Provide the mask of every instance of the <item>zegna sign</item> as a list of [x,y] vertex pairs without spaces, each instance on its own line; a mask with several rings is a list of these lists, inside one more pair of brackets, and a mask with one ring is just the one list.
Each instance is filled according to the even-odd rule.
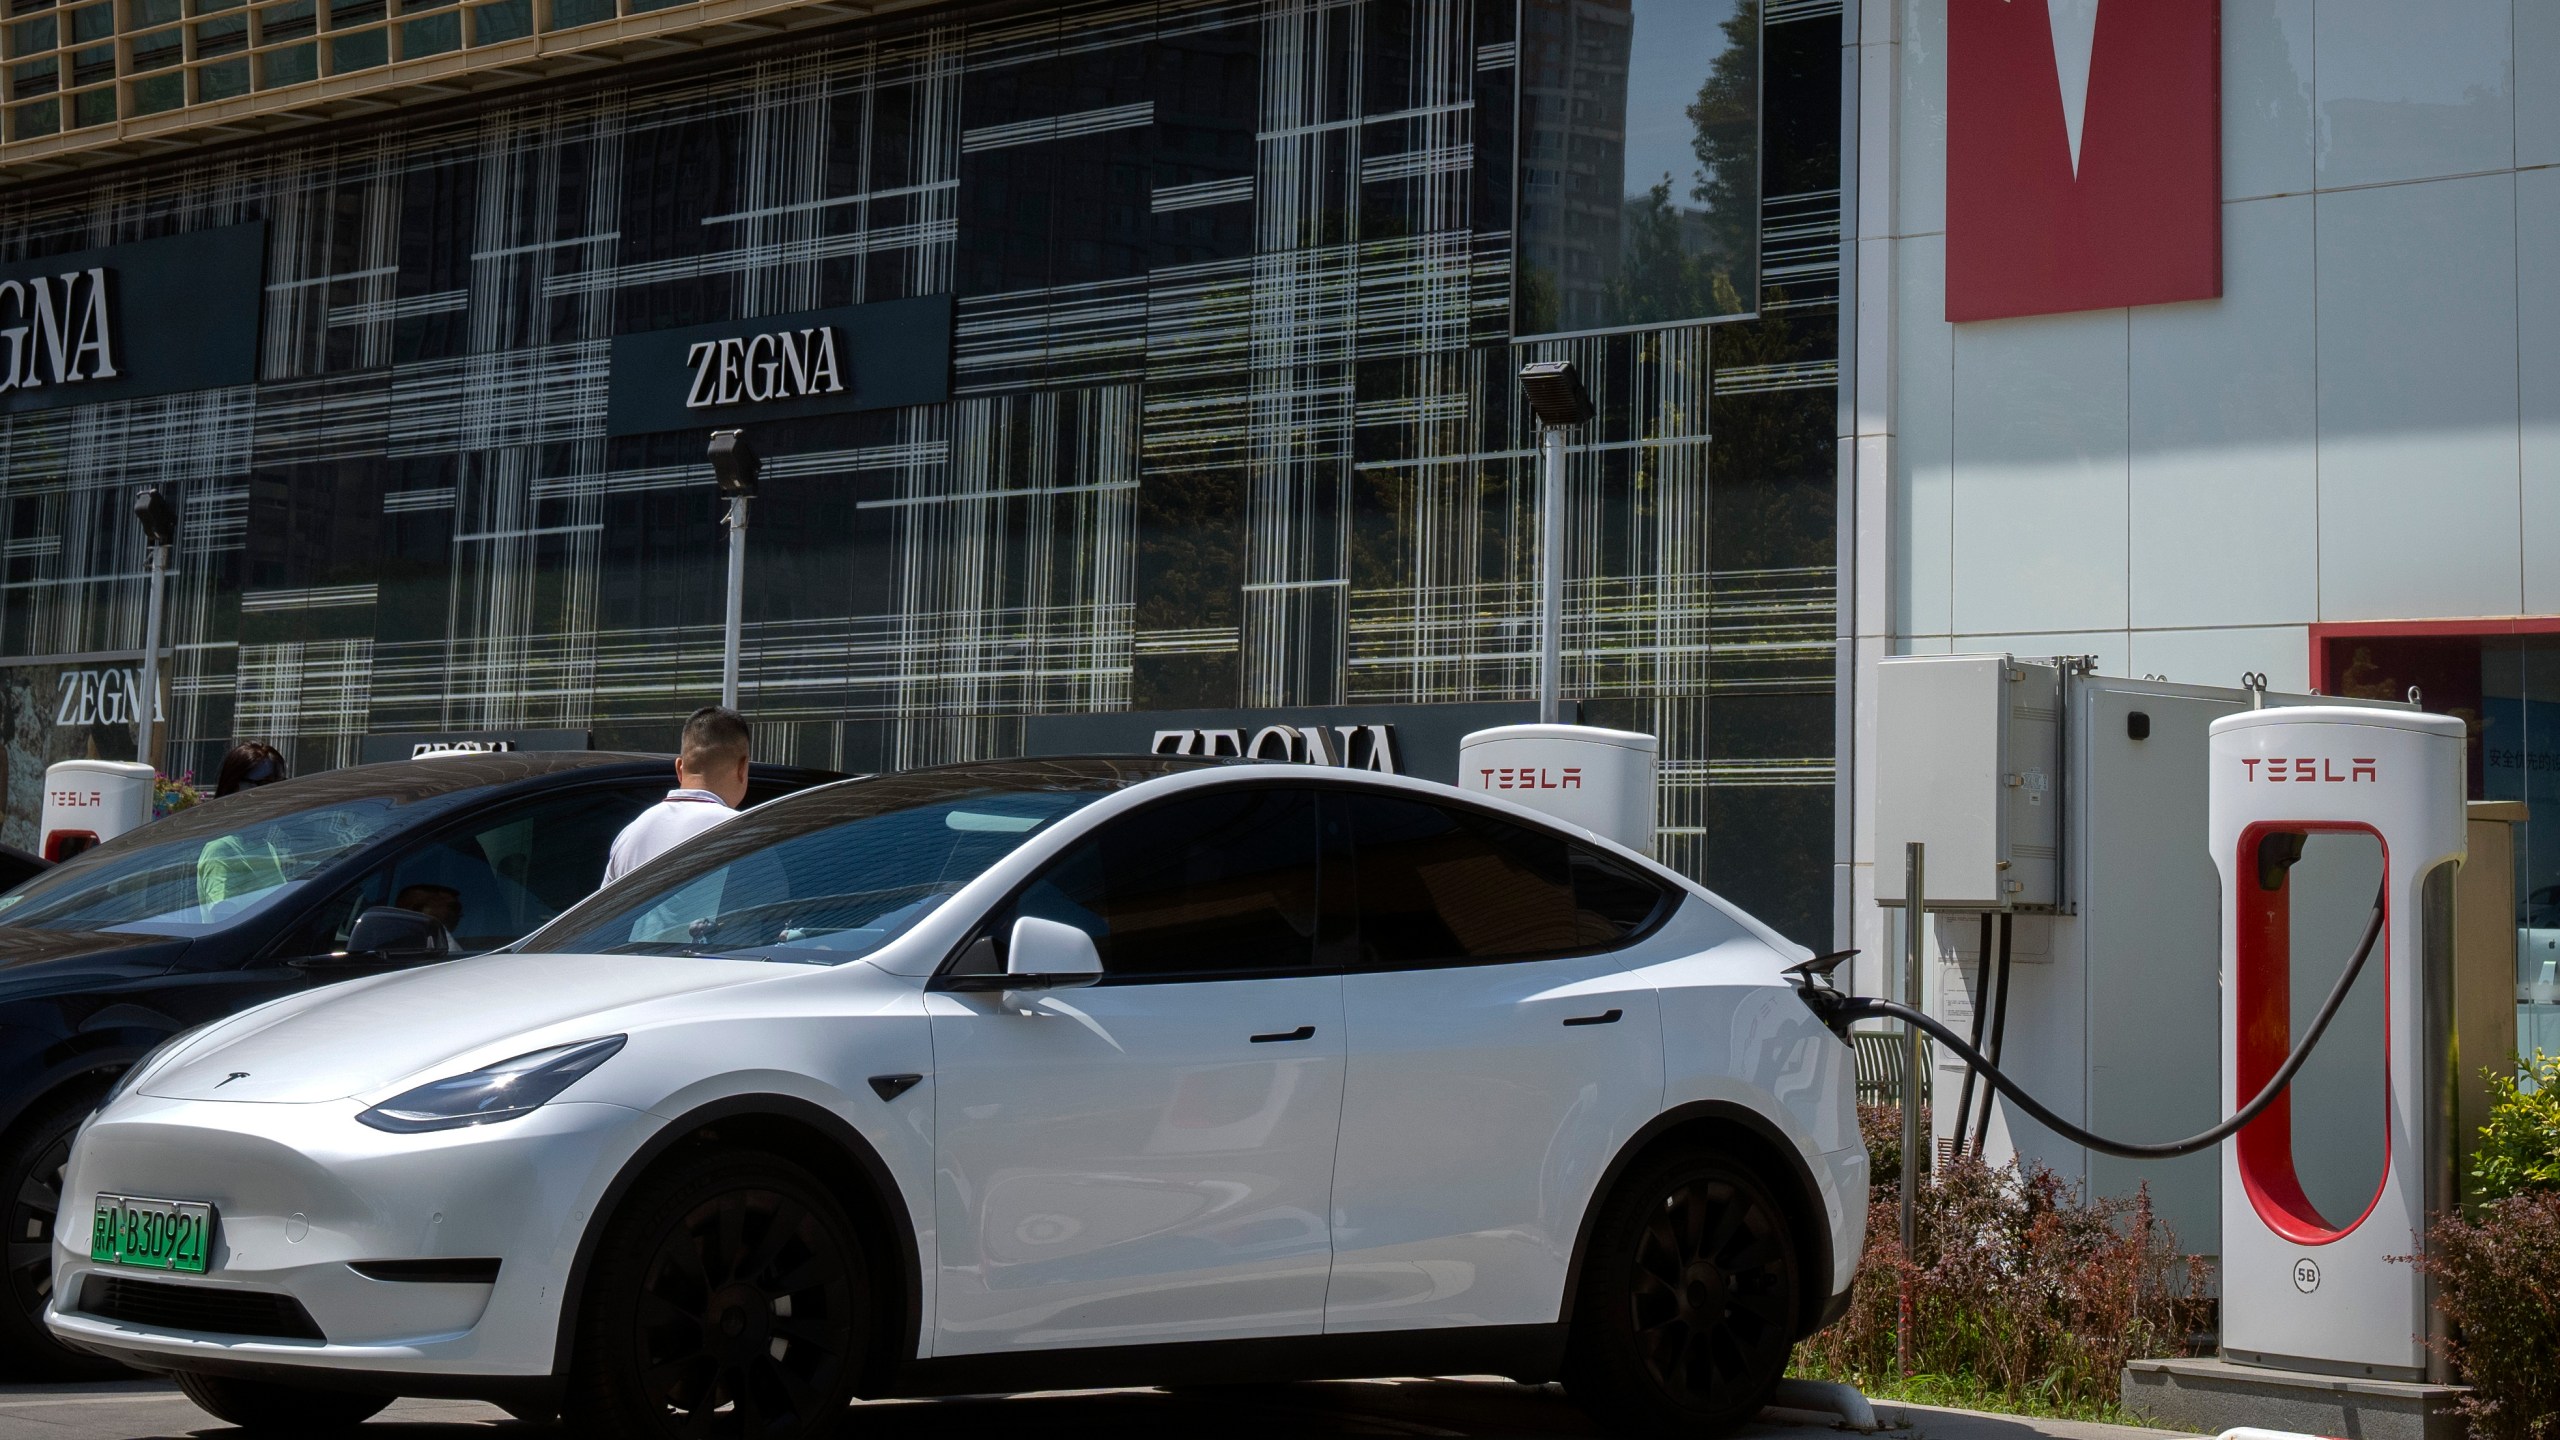
[[263,300],[264,224],[254,222],[108,247],[0,262],[0,412],[20,412],[254,383]]
[[[1103,712],[1027,717],[1023,752],[1029,756],[1161,754],[1307,764],[1398,774],[1456,783],[1460,741],[1475,730],[1536,721],[1536,702],[1495,701],[1436,704],[1389,704],[1253,709]],[[1567,701],[1564,720],[1577,721],[1579,704]]]
[[110,306],[111,271],[101,265],[50,276],[0,279],[0,392],[120,378],[112,342],[114,326]]
[[760,421],[937,403],[949,397],[954,308],[948,294],[624,335],[613,342],[607,412],[609,435],[741,425]]
[[[141,714],[140,668],[66,668],[58,673],[55,726],[74,726],[132,724]],[[153,708],[155,723],[166,721],[165,708],[155,695]]]
[[734,336],[692,342],[685,358],[693,374],[685,406],[696,410],[805,397],[846,394],[837,328],[826,324],[792,331],[766,332],[746,339]]
[[1391,723],[1365,723],[1298,725],[1276,723],[1249,730],[1240,726],[1212,727],[1180,727],[1155,731],[1149,753],[1175,755],[1258,759],[1400,773],[1395,741],[1397,727]]

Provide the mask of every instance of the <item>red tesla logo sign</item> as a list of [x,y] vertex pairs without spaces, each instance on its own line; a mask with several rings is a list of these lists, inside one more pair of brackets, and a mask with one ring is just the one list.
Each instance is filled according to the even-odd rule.
[[2211,0],[1949,0],[1946,313],[1953,322],[2212,298],[2221,292],[2219,229],[2219,2]]

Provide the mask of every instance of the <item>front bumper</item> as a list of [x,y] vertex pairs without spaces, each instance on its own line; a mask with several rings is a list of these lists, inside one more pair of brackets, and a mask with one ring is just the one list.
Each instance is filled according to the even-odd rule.
[[[565,1284],[584,1229],[612,1178],[661,1122],[638,1110],[592,1102],[554,1102],[514,1122],[397,1136],[356,1123],[357,1101],[276,1105],[131,1096],[89,1124],[76,1144],[66,1178],[49,1327],[62,1342],[148,1369],[402,1375],[531,1379],[551,1374]],[[300,1303],[326,1339],[290,1339],[178,1329],[85,1313],[93,1277],[286,1295]],[[216,1220],[208,1274],[182,1277],[90,1262],[85,1222],[99,1192],[212,1202]],[[356,1272],[354,1262],[490,1259],[502,1262],[494,1282],[380,1280]]]

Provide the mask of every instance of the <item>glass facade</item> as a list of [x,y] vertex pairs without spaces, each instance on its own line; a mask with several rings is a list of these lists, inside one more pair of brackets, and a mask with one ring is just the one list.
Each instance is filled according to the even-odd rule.
[[234,736],[276,741],[300,772],[357,760],[365,735],[477,729],[583,730],[600,746],[667,749],[677,720],[716,692],[725,549],[698,422],[655,434],[606,434],[611,342],[639,331],[948,293],[957,303],[950,402],[757,425],[766,476],[751,530],[743,693],[764,757],[861,770],[1011,753],[1032,713],[1524,698],[1534,685],[1534,433],[1512,376],[1527,358],[1577,359],[1600,411],[1575,440],[1568,487],[1566,685],[1588,720],[1661,736],[1663,857],[1816,944],[1830,934],[1839,68],[1837,6],[1740,7],[1720,33],[1764,34],[1758,257],[1717,272],[1756,292],[1756,319],[1514,343],[1516,136],[1522,51],[1515,0],[1165,1],[938,8],[683,70],[524,91],[469,113],[123,169],[77,187],[0,195],[0,255],[19,259],[262,220],[267,250],[256,384],[0,416],[0,717],[11,726],[9,841],[29,844],[43,760],[131,745],[118,688],[72,677],[141,645],[141,537],[126,513],[136,486],[173,485],[184,515],[172,590],[171,767],[205,773]]
[[[1759,0],[1523,0],[1521,59],[1518,327],[1522,334],[1601,330],[1756,311],[1761,216],[1760,95],[1763,43]],[[1782,28],[1777,42],[1791,49],[1806,36]],[[1784,195],[1781,206],[1810,197]]]

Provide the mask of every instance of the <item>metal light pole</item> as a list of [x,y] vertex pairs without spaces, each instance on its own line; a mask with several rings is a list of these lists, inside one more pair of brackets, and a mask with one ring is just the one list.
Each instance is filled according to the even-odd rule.
[[[1906,1023],[1901,1112],[1902,1173],[1899,1198],[1900,1239],[1906,1263],[1911,1259],[1916,1242],[1916,1209],[1922,1138],[1920,1096],[1924,1065],[1921,1030]],[[1925,845],[1913,840],[1906,845],[1904,1000],[1916,1009],[1922,1005],[1923,959],[1926,924],[1924,901]]]
[[[1901,1373],[1907,1376],[1912,1371],[1915,1304],[1911,1281],[1916,1263],[1917,1207],[1921,1149],[1920,1094],[1923,1077],[1922,1037],[1919,1028],[1906,1022],[1901,1108],[1901,1173],[1898,1196],[1900,1255],[1897,1306],[1897,1356]],[[1920,841],[1906,842],[1905,921],[1905,1002],[1917,1010],[1922,1004],[1923,954],[1927,916],[1924,899],[1925,845]]]
[[1524,366],[1519,374],[1525,395],[1540,428],[1541,471],[1540,534],[1537,569],[1540,603],[1539,722],[1561,722],[1561,637],[1563,586],[1566,430],[1587,422],[1595,412],[1572,361],[1539,361]]
[[172,500],[156,486],[143,488],[136,496],[132,512],[145,533],[148,556],[149,578],[143,662],[141,673],[136,758],[146,764],[152,762],[159,679],[159,663],[166,570],[174,545],[179,512]]
[[720,491],[729,501],[723,523],[729,531],[727,580],[720,704],[733,710],[738,706],[747,526],[750,502],[756,492],[761,461],[741,428],[713,431],[707,453]]

